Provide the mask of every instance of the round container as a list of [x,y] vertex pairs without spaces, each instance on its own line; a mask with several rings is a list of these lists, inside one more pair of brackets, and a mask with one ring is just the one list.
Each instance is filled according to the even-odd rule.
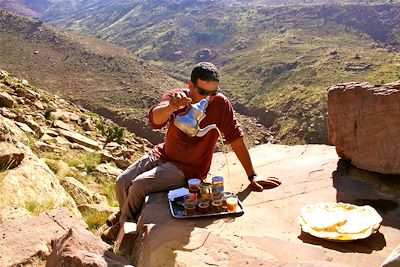
[[228,212],[236,212],[236,210],[238,203],[238,199],[237,195],[232,194],[231,196],[230,194],[230,196],[226,198],[227,208]]
[[200,187],[201,181],[199,179],[195,178],[188,180],[188,188],[190,193],[195,194],[199,194],[200,192]]
[[213,213],[220,213],[222,210],[222,200],[213,200],[211,203],[211,209]]
[[184,204],[185,208],[186,216],[194,216],[196,213],[196,200],[190,197],[186,197],[184,201],[185,201]]
[[230,192],[224,192],[221,199],[222,199],[222,211],[225,211],[223,212],[227,211],[227,206],[226,199],[230,196],[234,194]]
[[202,185],[201,183],[200,192],[201,198],[207,200],[212,200],[213,195],[212,194],[212,184],[210,183],[203,183]]
[[219,199],[222,197],[224,190],[224,178],[221,176],[217,176],[212,178],[212,188],[213,198],[215,199]]
[[209,202],[207,201],[200,201],[198,204],[198,210],[200,214],[207,214],[209,211]]

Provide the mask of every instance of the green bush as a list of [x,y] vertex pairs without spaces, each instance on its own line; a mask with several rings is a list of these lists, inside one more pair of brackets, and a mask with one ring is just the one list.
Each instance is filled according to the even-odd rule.
[[107,126],[101,123],[97,123],[96,126],[96,127],[100,132],[106,139],[105,144],[104,142],[103,148],[106,147],[107,144],[114,141],[119,143],[122,142],[124,135],[124,128],[115,125],[111,126]]

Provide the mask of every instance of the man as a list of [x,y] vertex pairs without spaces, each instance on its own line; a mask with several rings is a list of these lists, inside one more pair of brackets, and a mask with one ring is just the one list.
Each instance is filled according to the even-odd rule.
[[[191,74],[191,79],[188,83],[188,89],[177,89],[167,92],[158,104],[150,108],[149,115],[150,125],[155,129],[160,129],[168,123],[168,130],[166,135],[165,142],[156,146],[150,154],[144,156],[125,170],[118,178],[116,184],[116,195],[122,212],[108,218],[108,224],[115,222],[120,215],[119,226],[128,221],[135,221],[140,212],[145,198],[149,193],[168,190],[185,186],[188,179],[194,178],[205,179],[209,171],[215,146],[219,137],[217,130],[211,130],[202,137],[189,137],[174,125],[175,116],[185,111],[188,104],[196,103],[209,96],[209,101],[205,117],[200,124],[200,129],[214,123],[224,135],[226,142],[230,144],[242,165],[253,187],[259,191],[263,191],[263,185],[279,185],[279,180],[271,179],[263,180],[256,175],[246,146],[243,139],[243,132],[236,119],[231,103],[220,91],[219,86],[220,74],[216,66],[208,62],[201,62],[194,67]],[[118,229],[118,224],[113,228]]]

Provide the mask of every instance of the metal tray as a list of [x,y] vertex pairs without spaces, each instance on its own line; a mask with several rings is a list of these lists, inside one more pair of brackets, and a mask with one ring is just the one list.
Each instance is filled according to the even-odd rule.
[[202,214],[196,213],[195,215],[191,216],[187,216],[182,201],[173,201],[169,200],[169,205],[172,216],[179,219],[197,218],[200,217],[218,216],[225,215],[236,215],[243,214],[244,212],[244,207],[241,201],[238,198],[238,204],[237,208],[235,212],[230,212],[226,211],[218,213],[216,213],[210,212],[206,214]]

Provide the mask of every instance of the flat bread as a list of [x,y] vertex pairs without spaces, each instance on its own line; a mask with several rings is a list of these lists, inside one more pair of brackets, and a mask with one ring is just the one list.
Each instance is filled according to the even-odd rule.
[[[382,219],[378,213],[370,206],[363,206],[359,207],[351,205],[346,212],[346,223],[337,227],[337,232],[342,233],[352,234],[361,233],[366,230],[375,225],[381,223]],[[345,203],[337,203],[343,205]],[[350,204],[345,204],[348,205]]]
[[332,205],[332,203],[319,203],[315,204],[306,206],[301,209],[301,215],[303,219],[307,224],[307,225],[316,230],[326,230],[334,228],[338,225],[344,224],[346,221],[346,216],[345,211],[340,206],[336,205]]
[[381,216],[371,206],[358,206],[346,203],[318,203],[316,204],[306,206],[301,209],[301,215],[298,219],[303,231],[309,233],[314,236],[330,240],[341,241],[348,241],[365,238],[376,232],[379,227],[382,220]]

